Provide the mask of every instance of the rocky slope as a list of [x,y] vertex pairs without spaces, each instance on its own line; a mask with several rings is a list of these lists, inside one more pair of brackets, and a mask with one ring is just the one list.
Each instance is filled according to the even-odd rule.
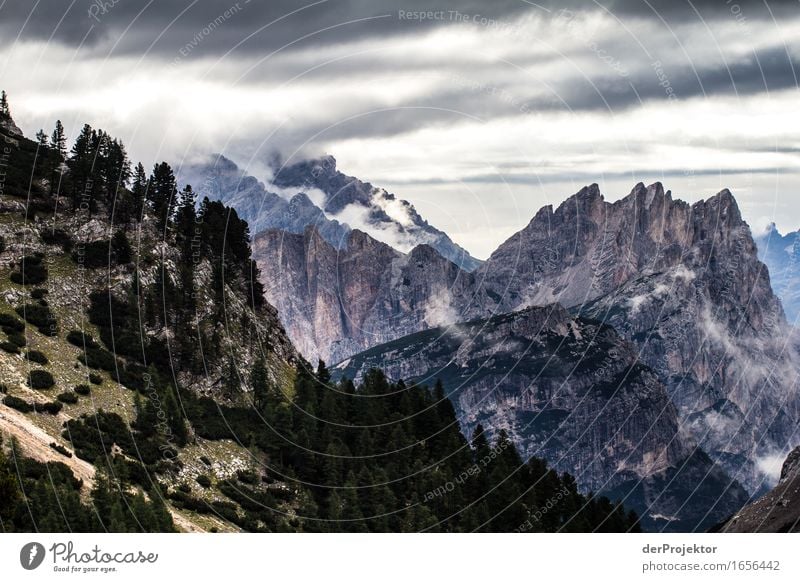
[[758,500],[745,507],[719,528],[721,532],[742,532],[746,533],[767,532],[779,533],[800,532],[800,446],[790,453],[783,465],[779,482],[775,488]]
[[384,369],[390,377],[425,383],[442,382],[467,432],[472,432],[479,423],[492,432],[506,430],[525,457],[542,456],[559,470],[572,472],[584,490],[609,491],[644,514],[649,529],[689,530],[704,529],[748,501],[747,493],[680,433],[677,412],[657,374],[637,361],[637,349],[605,324],[571,315],[558,304],[424,331],[358,354],[336,366],[336,375],[359,378],[373,367]]
[[790,324],[796,325],[800,316],[800,232],[794,232],[783,235],[778,231],[777,227],[773,224],[765,231],[756,236],[755,241],[758,247],[759,259],[768,266],[773,289],[781,300],[788,320]]
[[[202,438],[203,422],[188,418],[192,406],[213,401],[214,408],[252,403],[251,368],[257,360],[263,362],[266,382],[290,394],[300,358],[285,333],[272,306],[250,298],[248,249],[240,246],[247,227],[225,208],[204,206],[190,225],[195,238],[182,237],[178,220],[164,233],[150,209],[137,220],[110,219],[105,191],[78,184],[76,159],[64,164],[54,149],[44,148],[3,126],[0,135],[8,150],[3,159],[4,179],[0,200],[0,433],[18,440],[22,452],[42,462],[63,462],[82,482],[82,496],[87,497],[93,481],[84,472],[94,462],[98,439],[104,454],[97,470],[122,470],[124,490],[165,497],[175,523],[185,530],[238,529],[229,519],[212,515],[206,504],[225,500],[219,489],[199,487],[194,478],[201,474],[224,480],[254,466],[254,457],[245,447]],[[204,500],[205,512],[186,511],[170,497],[188,491]],[[121,187],[116,193],[117,217],[133,193]],[[215,228],[223,219],[232,228],[227,237]],[[73,207],[73,192],[82,193],[85,206]],[[154,414],[147,426],[135,424],[145,412]],[[222,268],[222,238],[230,245]],[[84,179],[101,184],[100,170]],[[115,435],[102,433],[115,425],[119,430]],[[98,168],[109,162],[98,154]]]

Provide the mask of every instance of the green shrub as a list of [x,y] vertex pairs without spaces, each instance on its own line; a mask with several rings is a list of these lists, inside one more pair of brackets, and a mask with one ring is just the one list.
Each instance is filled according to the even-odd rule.
[[36,288],[31,291],[31,297],[34,299],[43,299],[45,295],[49,294],[47,293],[49,292],[45,289],[41,288]]
[[68,458],[72,458],[72,453],[68,449],[57,443],[53,442],[48,446]]
[[40,239],[47,245],[60,245],[65,252],[69,252],[73,246],[74,242],[68,233],[60,229],[48,230],[50,229],[45,229],[40,234]]
[[55,385],[55,381],[51,373],[45,370],[36,369],[30,371],[28,381],[30,387],[34,389],[48,389]]
[[46,413],[55,416],[61,411],[63,407],[62,403],[57,401],[43,403],[34,403],[34,410],[38,413]]
[[191,486],[187,483],[182,483],[176,488],[180,491],[184,493],[191,493]]
[[211,479],[206,475],[205,474],[201,474],[196,477],[196,481],[201,487],[206,488],[206,489],[211,487],[212,483]]
[[24,413],[32,412],[34,409],[33,405],[29,402],[21,398],[14,396],[9,395],[3,398],[3,404],[9,407],[17,410]]
[[78,396],[73,392],[63,392],[57,396],[57,400],[65,404],[76,404],[78,401]]
[[0,383],[0,394],[7,394],[8,392],[8,388],[6,384],[2,383]]
[[89,379],[91,383],[96,385],[100,385],[103,383],[103,379],[101,375],[94,373],[90,373],[89,375]]
[[18,264],[19,271],[12,272],[10,276],[11,281],[17,284],[33,285],[37,285],[46,281],[48,277],[48,272],[46,266],[42,264],[42,257],[36,255],[32,256],[24,256]]
[[67,341],[71,344],[82,349],[85,347],[99,347],[91,335],[78,330],[73,330],[68,333],[66,337]]
[[[73,450],[78,457],[92,463],[108,454],[115,443],[128,455],[138,455],[129,424],[117,414],[100,410],[94,415],[84,415],[77,419],[72,419],[67,422],[62,436],[71,442]],[[159,452],[157,446],[153,449],[155,458],[159,458]]]
[[49,359],[47,357],[43,352],[35,350],[28,350],[26,353],[26,358],[31,362],[39,364],[46,365],[49,363]]
[[14,332],[22,332],[25,328],[25,324],[16,317],[10,314],[6,313],[0,313],[0,328],[2,328],[5,333]]
[[7,334],[8,341],[15,345],[19,348],[23,347],[27,345],[27,341],[25,336],[20,333],[14,332]]
[[38,328],[43,335],[54,336],[57,334],[57,320],[49,307],[36,304],[25,304],[27,305],[17,307],[15,311],[25,320]]
[[95,241],[80,246],[73,251],[72,258],[76,263],[86,268],[93,269],[109,266],[109,254],[110,250],[109,241]]
[[117,367],[116,359],[111,352],[99,347],[87,347],[84,352],[78,356],[79,361],[83,363],[87,366],[94,369],[99,369],[109,371],[114,371]]
[[19,354],[20,352],[19,347],[15,343],[6,341],[7,342],[0,342],[0,349],[8,353],[15,354]]
[[0,236],[0,253],[4,252],[6,247],[5,241],[4,237]]
[[240,482],[253,485],[258,483],[259,480],[257,475],[250,471],[237,471],[237,478]]
[[81,385],[77,385],[74,389],[75,393],[76,393],[83,396],[88,396],[91,392],[91,388],[89,385],[85,384],[79,384]]
[[212,464],[211,460],[206,456],[202,456],[198,459],[206,465],[210,467]]

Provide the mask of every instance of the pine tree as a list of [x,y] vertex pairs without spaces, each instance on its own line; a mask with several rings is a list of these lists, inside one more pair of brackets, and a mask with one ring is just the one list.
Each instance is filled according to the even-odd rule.
[[41,148],[46,148],[49,146],[48,137],[46,133],[41,129],[36,133],[37,145]]
[[263,357],[258,357],[253,367],[250,377],[250,382],[252,387],[254,404],[257,409],[263,412],[267,411],[275,403],[271,401],[271,391],[266,368]]
[[52,134],[51,139],[52,146],[59,155],[60,160],[64,160],[67,154],[66,143],[66,137],[64,128],[61,121],[57,119],[55,128]]
[[131,214],[134,219],[138,221],[142,221],[148,190],[149,182],[143,165],[139,162],[134,171],[131,192],[132,199],[131,204]]
[[175,206],[177,202],[177,183],[173,172],[170,166],[165,162],[155,165],[150,181],[147,197],[153,211],[157,219],[158,230],[163,233],[171,221]]
[[99,138],[96,132],[87,123],[82,129],[71,151],[67,164],[70,170],[72,185],[72,194],[73,210],[80,208],[87,209],[90,213],[96,211],[98,193],[102,185],[95,168],[96,156]]
[[192,259],[193,246],[197,232],[196,196],[193,191],[191,186],[188,185],[181,191],[176,214],[176,232],[181,244],[182,255],[183,261],[190,262]]
[[5,524],[11,517],[14,513],[17,504],[20,498],[20,493],[18,488],[16,476],[3,450],[2,434],[0,436],[0,524]]
[[131,262],[133,257],[132,249],[124,230],[120,229],[113,234],[111,241],[111,250],[114,255],[117,264],[127,264]]
[[8,118],[10,115],[10,111],[6,92],[3,90],[0,94],[0,116]]
[[185,421],[184,416],[176,398],[174,390],[170,387],[165,390],[163,407],[166,415],[168,424],[178,446],[184,446],[188,440],[188,432]]

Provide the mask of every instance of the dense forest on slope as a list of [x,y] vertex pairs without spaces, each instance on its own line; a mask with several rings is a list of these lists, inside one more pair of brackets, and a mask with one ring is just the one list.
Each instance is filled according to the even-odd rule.
[[370,372],[358,387],[348,380],[333,383],[323,362],[313,370],[295,351],[263,293],[251,254],[248,224],[220,202],[198,201],[189,185],[180,192],[169,164],[157,163],[149,175],[142,164],[131,165],[122,142],[86,124],[69,151],[60,121],[50,137],[41,130],[34,142],[13,131],[5,98],[0,129],[4,178],[0,192],[0,369],[5,414],[51,435],[54,454],[94,467],[94,485],[78,482],[64,463],[37,461],[8,439],[0,463],[0,514],[3,531],[172,531],[176,513],[202,528],[265,531],[637,531],[637,516],[605,498],[580,495],[571,476],[554,472],[536,458],[524,463],[503,431],[491,443],[479,427],[469,443],[460,430],[452,405],[439,388],[389,382],[380,371]]

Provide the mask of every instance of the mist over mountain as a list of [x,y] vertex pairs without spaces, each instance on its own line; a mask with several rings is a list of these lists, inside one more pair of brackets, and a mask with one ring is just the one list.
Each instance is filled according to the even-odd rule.
[[789,324],[796,325],[800,316],[800,232],[791,232],[783,236],[773,223],[763,233],[756,233],[755,241],[758,247],[759,257],[769,268],[772,286],[775,292],[781,299]]
[[444,233],[431,225],[419,215],[413,205],[382,189],[340,172],[332,155],[273,168],[274,175],[266,185],[243,171],[235,163],[220,154],[197,163],[186,164],[179,172],[181,182],[193,184],[198,192],[231,205],[249,221],[254,235],[272,227],[299,235],[308,226],[314,226],[328,243],[341,250],[344,246],[347,233],[355,227],[403,253],[421,244],[427,244],[443,256],[467,271],[472,271],[482,263],[457,245]]
[[[588,186],[558,206],[542,208],[523,230],[509,238],[473,273],[444,268],[435,260],[416,261],[390,251],[361,234],[351,253],[338,254],[310,230],[302,238],[273,233],[256,238],[254,254],[258,263],[275,267],[262,276],[269,300],[278,305],[295,305],[295,309],[279,309],[291,337],[305,337],[299,348],[307,353],[351,364],[358,346],[373,346],[368,353],[396,354],[392,344],[379,344],[431,328],[558,302],[578,315],[609,324],[636,347],[638,359],[656,374],[676,411],[681,435],[698,446],[733,479],[742,483],[752,494],[765,491],[777,480],[769,460],[786,453],[795,441],[800,410],[796,380],[800,361],[780,302],[770,287],[768,268],[758,260],[755,243],[732,194],[726,190],[693,205],[674,199],[660,184],[638,185],[628,196],[614,203],[606,202],[596,185]],[[403,359],[390,354],[379,358],[384,368],[403,373]],[[496,415],[491,424],[503,424]],[[507,386],[498,380],[498,390]]]
[[[51,142],[42,130],[33,142],[17,132],[3,92],[0,133],[4,145],[0,189],[0,449],[0,530],[14,532],[170,532],[174,531],[329,532],[381,532],[640,531],[640,518],[623,503],[581,493],[571,475],[553,470],[541,457],[521,456],[505,431],[474,432],[467,441],[442,387],[396,383],[376,369],[358,383],[333,381],[324,363],[313,367],[297,352],[264,292],[252,253],[250,226],[231,206],[198,195],[189,184],[180,190],[171,166],[161,161],[148,173],[141,164],[133,166],[121,141],[86,124],[68,152],[62,124],[57,121]],[[357,255],[359,246],[399,259],[406,256],[356,230],[348,231],[346,248]],[[458,268],[424,244],[413,255],[415,265],[438,259],[456,272]],[[241,182],[234,167],[223,164],[214,177],[222,183]],[[317,245],[334,248],[311,226],[300,235],[274,230],[289,238],[314,233]],[[240,194],[264,193],[263,187],[249,180]],[[273,198],[279,221],[285,208]],[[311,284],[327,284],[308,272]],[[480,475],[466,482],[460,475]]]
[[680,427],[678,413],[656,372],[639,362],[636,345],[624,339],[608,324],[570,315],[561,305],[554,304],[419,332],[357,354],[336,366],[335,377],[362,378],[371,368],[383,369],[391,378],[405,378],[409,382],[429,383],[439,380],[455,406],[459,421],[469,434],[481,424],[489,434],[502,430],[511,437],[524,457],[542,457],[558,469],[572,473],[583,491],[611,492],[642,515],[645,528],[668,531],[702,531],[738,510],[750,498],[746,491],[713,462]]

